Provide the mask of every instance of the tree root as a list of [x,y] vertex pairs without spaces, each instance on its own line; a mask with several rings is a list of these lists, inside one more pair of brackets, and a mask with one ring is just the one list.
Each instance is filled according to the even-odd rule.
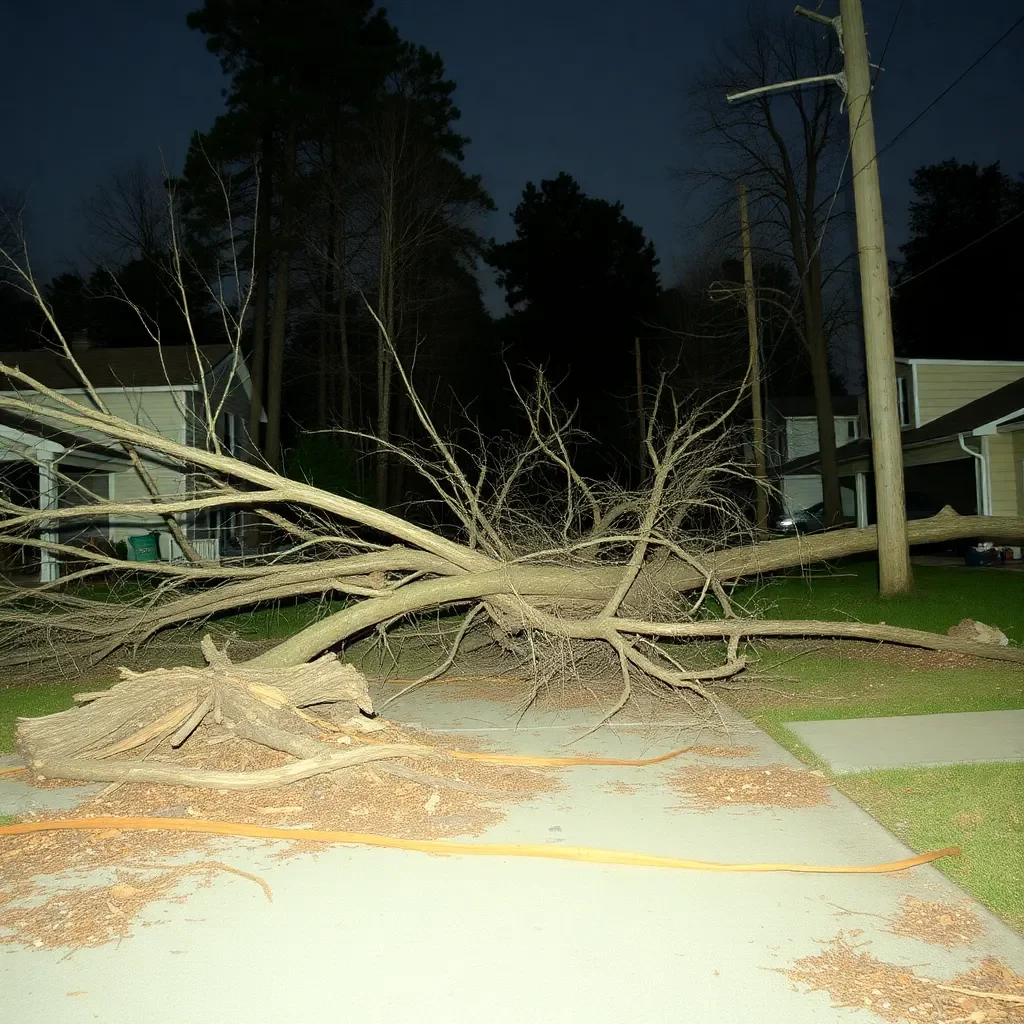
[[[205,637],[202,644],[208,667],[163,669],[140,673],[121,668],[122,680],[109,691],[79,695],[85,702],[67,711],[37,719],[19,719],[16,743],[31,771],[39,777],[116,783],[143,782],[220,789],[267,788],[377,760],[429,756],[430,748],[409,744],[389,744],[343,751],[317,738],[317,730],[301,707],[324,703],[339,704],[353,712],[373,710],[365,678],[353,667],[339,663],[334,654],[286,670],[259,670],[235,665]],[[208,717],[238,737],[299,759],[294,763],[254,772],[230,772],[190,768],[139,758],[128,760],[113,758],[144,746],[147,754],[166,739],[172,748],[180,748]]]
[[107,761],[90,758],[58,758],[33,760],[31,770],[38,778],[77,780],[89,782],[128,783],[136,782],[221,790],[239,790],[273,788],[318,775],[325,774],[380,760],[423,756],[423,748],[398,744],[340,752],[328,757],[298,761],[275,768],[244,772],[236,772],[187,768],[153,762]]

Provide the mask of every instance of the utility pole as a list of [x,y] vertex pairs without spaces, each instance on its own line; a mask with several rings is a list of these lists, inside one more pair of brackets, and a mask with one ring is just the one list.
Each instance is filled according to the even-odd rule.
[[640,341],[639,337],[634,337],[636,390],[639,428],[639,464],[642,475],[645,471],[648,463],[647,442],[647,428],[645,402],[643,390],[642,363]]
[[764,434],[758,328],[749,223],[745,183],[739,182],[740,213],[743,249],[743,267],[749,346],[749,369],[752,404],[753,449],[755,470],[756,510],[756,525],[759,536],[766,531],[768,518],[767,499],[767,479],[764,449]]
[[832,20],[798,6],[796,13],[835,26],[844,56],[845,88],[850,128],[851,170],[855,204],[873,464],[875,479],[880,593],[883,597],[909,594],[914,589],[907,537],[904,477],[890,306],[890,291],[871,97],[871,80],[861,0],[839,0],[840,17]]
[[728,96],[730,102],[771,91],[830,81],[843,87],[849,114],[851,159],[856,215],[873,463],[875,473],[880,595],[893,596],[910,594],[913,584],[907,536],[902,450],[898,411],[884,228],[870,94],[871,82],[861,0],[839,0],[840,17],[831,18],[797,5],[796,13],[835,29],[845,60],[844,73],[761,87]]

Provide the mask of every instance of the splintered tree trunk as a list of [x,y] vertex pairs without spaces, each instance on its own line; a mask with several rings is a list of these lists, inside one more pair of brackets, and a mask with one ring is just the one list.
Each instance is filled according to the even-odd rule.
[[[184,667],[137,673],[121,668],[121,681],[109,690],[75,696],[79,706],[55,715],[18,720],[16,743],[27,764],[38,777],[117,782],[146,782],[224,789],[267,788],[372,761],[424,755],[424,748],[403,744],[381,744],[344,749],[317,738],[331,723],[303,710],[313,705],[340,707],[344,716],[373,711],[365,679],[353,666],[341,664],[333,654],[295,667],[268,671],[234,664],[205,637],[202,647],[209,667],[197,669]],[[180,748],[206,720],[232,735],[301,759],[281,767],[251,772],[210,771],[148,758],[159,747]],[[131,751],[143,751],[140,757],[123,759]]]
[[271,468],[276,469],[280,466],[283,375],[290,277],[290,251],[297,153],[297,125],[293,120],[289,126],[285,157],[285,171],[282,190],[281,229],[282,246],[278,259],[274,291],[274,300],[270,326],[267,393],[267,426],[263,457]]

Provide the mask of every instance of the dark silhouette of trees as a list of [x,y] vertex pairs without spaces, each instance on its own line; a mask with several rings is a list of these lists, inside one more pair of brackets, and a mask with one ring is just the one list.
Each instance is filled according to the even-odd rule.
[[108,182],[100,186],[83,204],[88,234],[98,260],[105,263],[121,264],[134,260],[158,260],[166,254],[170,245],[169,196],[164,174],[141,161],[112,172]]
[[[693,271],[662,295],[659,323],[665,331],[659,343],[660,367],[668,372],[676,390],[687,390],[708,394],[733,392],[742,382],[748,370],[749,347],[741,260],[729,257],[718,264]],[[760,337],[761,373],[765,396],[770,397],[813,395],[813,376],[801,335],[800,290],[787,263],[761,257],[754,262],[754,275]],[[837,374],[830,373],[831,394],[841,394],[846,390]]]
[[259,422],[258,403],[265,400],[267,419],[263,451],[270,466],[281,464],[282,390],[294,259],[303,198],[303,149],[310,140],[321,137],[325,122],[337,116],[337,107],[370,96],[382,80],[397,40],[383,10],[374,11],[370,0],[298,0],[206,0],[202,8],[188,15],[188,25],[207,36],[207,48],[219,58],[224,72],[231,75],[226,114],[214,125],[210,139],[194,139],[192,169],[193,210],[201,210],[217,202],[217,191],[203,167],[212,158],[218,166],[232,165],[235,177],[260,196],[249,217],[255,221],[256,250],[253,261],[255,281],[251,359],[254,396],[249,425]]
[[[69,272],[57,276],[43,290],[58,322],[74,325],[70,330],[85,332],[94,344],[112,347],[144,346],[152,337],[167,345],[223,343],[223,326],[214,314],[206,282],[191,267],[183,266],[181,276],[185,283],[189,317],[184,314],[182,297],[175,284],[165,253],[161,260],[137,259],[115,268],[98,267],[87,276]],[[43,337],[50,337],[50,329],[38,318],[37,329]]]
[[622,204],[587,196],[572,177],[562,172],[557,178],[527,185],[514,215],[516,238],[492,247],[486,260],[496,271],[510,310],[502,325],[510,359],[523,386],[530,387],[524,369],[543,365],[564,404],[578,407],[578,426],[598,440],[606,460],[603,470],[626,464],[622,454],[636,450],[635,337],[650,335],[657,312],[659,292],[658,257],[640,227],[624,216]]
[[910,207],[910,240],[900,247],[903,259],[893,263],[893,313],[897,352],[901,355],[938,358],[1022,359],[1019,318],[1014,307],[1024,273],[1024,177],[1015,180],[1001,170],[998,162],[984,167],[950,160],[918,169],[910,181],[915,195]]
[[[215,258],[232,248],[251,261],[254,284],[248,354],[254,387],[249,429],[258,430],[261,406],[266,405],[265,459],[276,466],[296,427],[342,427],[337,444],[365,456],[352,432],[373,432],[384,445],[411,426],[404,390],[394,388],[395,356],[424,373],[454,341],[429,332],[454,322],[444,309],[454,295],[466,298],[466,276],[484,246],[474,229],[474,217],[494,206],[478,180],[461,168],[467,140],[453,128],[460,115],[440,56],[400,39],[383,11],[364,1],[209,0],[188,18],[231,77],[226,109],[208,133],[194,137],[181,186],[192,237]],[[376,501],[384,507],[400,499],[403,472],[385,451],[374,451]],[[233,206],[233,236],[222,229],[225,183]],[[301,393],[307,398],[285,411],[287,396]],[[367,301],[380,317],[379,325],[368,316]]]

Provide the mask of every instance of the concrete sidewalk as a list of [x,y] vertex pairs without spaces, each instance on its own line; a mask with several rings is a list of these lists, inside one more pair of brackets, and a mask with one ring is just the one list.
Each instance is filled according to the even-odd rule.
[[[933,977],[949,977],[989,953],[1024,971],[1024,940],[975,904],[985,934],[957,952],[889,934],[879,916],[893,916],[905,895],[951,903],[964,895],[931,866],[891,875],[735,874],[674,871],[520,859],[446,858],[369,848],[326,847],[314,858],[272,859],[277,845],[224,839],[217,858],[265,877],[274,890],[270,905],[251,882],[225,875],[183,903],[155,903],[144,916],[161,927],[138,927],[123,944],[65,953],[0,947],[0,1019],[25,1024],[137,1024],[293,1024],[342,1017],[366,1024],[680,1024],[806,1024],[875,1019],[833,1006],[827,993],[799,993],[779,970],[820,948],[841,929],[860,928],[880,959],[913,965]],[[566,788],[510,809],[508,817],[480,840],[601,846],[715,861],[865,864],[906,858],[908,850],[857,807],[835,792],[832,807],[683,811],[666,781],[693,757],[652,767],[576,768],[560,773]],[[527,714],[517,728],[507,706],[476,700],[453,701],[433,685],[391,705],[391,718],[465,735],[503,752],[644,757],[692,742],[749,744],[756,754],[727,764],[799,766],[790,755],[746,721],[729,715],[726,736],[697,732],[691,722],[619,721],[567,748],[595,713]],[[638,788],[626,793],[608,783],[631,783]]]
[[783,723],[838,774],[900,767],[1024,761],[1024,710],[998,711],[906,716],[879,718],[791,722]]

